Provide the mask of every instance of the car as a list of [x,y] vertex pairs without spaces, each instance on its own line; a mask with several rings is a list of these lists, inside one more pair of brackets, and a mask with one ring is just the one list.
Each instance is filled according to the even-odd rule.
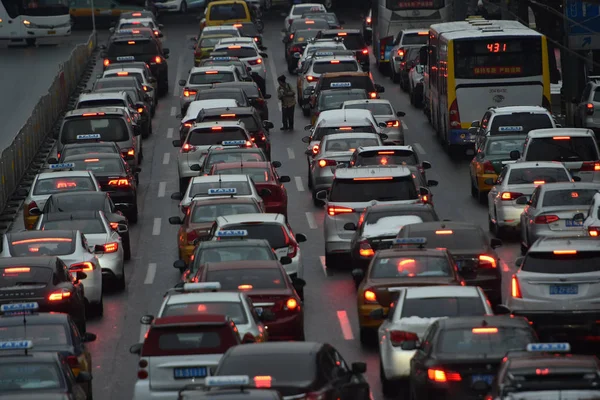
[[97,254],[103,277],[105,276],[114,281],[118,290],[124,290],[125,286],[124,253],[120,233],[123,233],[128,228],[124,225],[119,225],[116,231],[110,228],[110,224],[102,211],[79,211],[70,213],[61,212],[48,214],[42,214],[36,225],[36,230],[78,230],[84,235],[88,246],[94,249],[94,253]]
[[138,219],[138,208],[137,195],[139,178],[138,175],[142,168],[137,167],[132,170],[119,154],[97,154],[95,155],[76,155],[65,157],[65,162],[74,164],[73,171],[89,171],[93,173],[99,184],[102,191],[109,193],[112,200],[126,216],[129,222],[133,223],[137,223]]
[[508,351],[523,350],[530,344],[538,341],[535,333],[526,319],[503,316],[473,316],[467,317],[438,319],[424,332],[422,341],[411,340],[404,345],[404,350],[417,350],[410,362],[410,372],[409,383],[412,393],[420,398],[443,398],[451,394],[463,398],[484,396],[493,380],[500,364]]
[[264,80],[266,80],[266,68],[264,59],[268,58],[268,54],[260,51],[253,41],[250,43],[224,44],[219,44],[215,45],[214,52],[219,53],[224,53],[224,56],[232,57],[236,57],[246,64],[251,69],[250,73],[256,73]]
[[304,19],[302,14],[309,13],[315,13],[317,14],[326,13],[327,11],[326,7],[322,4],[318,3],[305,3],[301,4],[293,4],[288,14],[285,18],[284,23],[284,30],[289,30],[290,26],[295,20],[300,19]]
[[[117,63],[111,64],[105,69],[101,78],[115,78],[132,76],[138,79],[141,84],[145,94],[150,99],[149,104],[150,102],[152,116],[154,116],[156,106],[158,103],[158,96],[156,95],[157,81],[147,64],[143,62],[130,62],[126,63]],[[142,97],[142,101],[147,100]]]
[[521,135],[498,135],[494,136],[487,136],[476,149],[476,152],[469,166],[471,195],[484,205],[487,200],[489,191],[494,187],[484,182],[489,178],[496,181],[505,164],[510,161],[510,153],[523,147],[525,140],[525,136]]
[[298,62],[309,42],[314,41],[320,29],[327,27],[328,23],[324,20],[307,19],[296,22],[293,25],[295,30],[283,37],[282,41],[285,46],[285,54],[284,52],[288,72],[291,74],[297,72],[297,68]]
[[112,33],[129,29],[133,30],[141,28],[147,28],[151,29],[154,35],[158,39],[162,39],[164,36],[161,30],[165,27],[161,24],[157,23],[154,16],[150,17],[144,17],[124,18],[121,16],[115,27],[112,27],[108,30]]
[[409,79],[408,77],[410,70],[416,63],[419,58],[421,46],[411,46],[407,48],[398,50],[395,54],[390,52],[390,56],[394,62],[390,62],[390,77],[394,83],[399,83],[402,90],[408,92]]
[[252,15],[250,11],[250,5],[244,1],[234,0],[222,0],[218,1],[211,1],[207,3],[203,18],[200,23],[201,30],[207,27],[218,26],[235,23],[248,22],[252,22]]
[[81,141],[83,142],[67,144],[63,147],[62,152],[58,153],[56,157],[50,157],[47,161],[48,164],[57,164],[63,162],[64,157],[72,155],[85,154],[94,154],[105,153],[120,154],[123,156],[119,147],[115,142],[97,142]]
[[183,89],[180,98],[180,105],[181,113],[184,115],[190,102],[194,101],[196,95],[201,89],[210,88],[213,83],[222,82],[237,81],[242,80],[235,66],[230,65],[228,66],[213,66],[195,67],[191,69],[187,80],[180,80],[179,84]]
[[228,198],[220,197],[192,201],[187,212],[183,218],[176,216],[169,218],[169,223],[180,226],[177,237],[179,256],[187,266],[193,258],[192,257],[198,244],[201,242],[211,238],[214,233],[215,222],[217,217],[224,215],[229,215],[253,213],[259,213],[263,212],[261,206],[255,199],[246,197],[232,197]]
[[289,342],[285,343],[258,343],[251,346],[238,346],[229,350],[223,357],[215,373],[216,376],[239,375],[248,375],[263,388],[269,388],[277,390],[286,398],[302,395],[306,398],[322,396],[333,394],[342,400],[358,399],[363,400],[369,400],[369,385],[363,374],[366,372],[366,364],[362,362],[356,362],[349,367],[340,353],[332,345],[313,342]]
[[600,184],[577,182],[567,182],[539,185],[534,191],[530,200],[526,196],[517,202],[527,204],[520,217],[521,231],[521,251],[524,256],[528,249],[539,237],[557,237],[580,236],[588,231],[582,232],[585,217],[594,197],[600,190]]
[[[96,335],[90,332],[80,333],[72,318],[68,314],[58,313],[38,313],[39,303],[34,302],[30,303],[13,303],[5,310],[0,310],[3,315],[0,319],[0,341],[12,339],[28,340],[32,342],[36,352],[58,352],[64,357],[76,379],[81,372],[92,375],[92,357],[85,343],[96,341]],[[92,394],[92,387],[90,382],[86,382],[81,385],[89,399]]]
[[206,377],[203,387],[191,386],[179,392],[179,396],[181,400],[204,400],[225,398],[229,400],[283,400],[283,398],[277,390],[260,387],[263,382],[259,380],[257,388],[257,380],[251,381],[249,376],[241,376],[232,376]]
[[405,144],[404,133],[404,127],[403,122],[398,119],[407,115],[401,111],[396,111],[388,100],[374,99],[366,99],[364,100],[353,100],[345,101],[342,105],[342,109],[365,109],[371,111],[377,123],[385,123],[387,127],[382,130],[388,137],[387,141],[391,144],[403,146]]
[[[298,58],[298,63],[296,71],[299,75],[298,80],[298,85],[300,85],[302,77],[302,72],[308,61],[317,53],[333,53],[330,55],[335,55],[338,51],[342,51],[346,50],[345,46],[341,40],[323,39],[312,39],[305,46],[300,58]],[[347,55],[351,55],[351,51],[347,51]]]
[[130,348],[130,353],[139,356],[137,380],[134,389],[133,400],[139,400],[158,399],[163,398],[169,393],[173,399],[177,396],[178,391],[191,384],[200,383],[215,370],[222,356],[228,349],[241,343],[237,328],[232,319],[224,315],[200,314],[193,315],[169,316],[154,319],[143,342],[135,344]]
[[216,34],[203,34],[198,41],[195,48],[194,55],[194,60],[195,64],[200,64],[202,60],[208,58],[214,52],[214,48],[216,44],[218,44],[221,39],[233,37],[238,37],[233,33],[220,33]]
[[49,230],[47,231],[24,231],[5,234],[2,239],[2,247],[1,258],[20,257],[57,256],[66,264],[71,274],[75,275],[78,271],[86,273],[86,278],[79,279],[83,285],[88,314],[92,316],[103,316],[103,297],[102,274],[98,258],[94,251],[88,247],[87,238],[78,230]]
[[[224,163],[235,163],[258,162],[268,162],[268,157],[262,149],[257,147],[247,148],[243,147],[225,146],[212,146],[208,151],[201,164],[199,164],[199,169],[193,166],[194,170],[198,169],[201,174],[208,175],[214,165]],[[281,163],[277,161],[273,161],[271,165],[275,168],[281,167]]]
[[423,108],[424,104],[424,74],[426,66],[422,64],[418,57],[413,64],[408,73],[408,85],[407,90],[409,95],[410,103],[416,108]]
[[219,83],[213,84],[212,88],[216,89],[229,88],[241,88],[245,93],[250,103],[250,106],[254,107],[258,112],[262,121],[267,121],[269,118],[268,104],[267,100],[271,98],[271,94],[264,94],[263,90],[259,88],[258,84],[254,82],[235,82]]
[[[91,93],[108,93],[118,91],[124,91],[130,95],[135,102],[143,102],[146,107],[150,109],[151,116],[153,117],[158,101],[158,96],[155,87],[146,85],[141,83],[141,80],[132,76],[117,76],[118,77],[100,78],[95,82]],[[131,64],[138,64],[137,61]],[[118,65],[122,65],[120,62]]]
[[243,89],[240,87],[222,87],[218,88],[205,89],[201,91],[197,94],[195,99],[196,101],[203,100],[214,100],[233,99],[237,101],[237,106],[242,107],[247,107],[251,106],[250,100]]
[[478,225],[464,222],[441,221],[404,225],[398,234],[397,239],[423,237],[427,240],[426,248],[446,248],[451,254],[457,266],[467,285],[480,286],[494,306],[500,304],[502,300],[502,275],[500,259],[496,253],[495,249],[502,246],[502,241],[496,238],[489,239],[483,230]]
[[324,29],[319,32],[317,38],[321,39],[341,37],[346,48],[353,51],[361,67],[362,71],[369,72],[370,70],[370,61],[368,48],[364,38],[360,29]]
[[600,124],[598,121],[597,114],[595,115],[596,106],[598,105],[597,89],[600,83],[596,77],[588,77],[589,80],[586,84],[582,92],[580,99],[574,99],[573,104],[576,106],[574,122],[575,127],[585,128],[593,130],[595,134],[600,133]]
[[333,52],[335,51],[327,51],[319,49],[313,53],[311,57],[307,59],[299,73],[298,84],[298,89],[300,93],[310,93],[309,88],[313,89],[322,74],[326,73],[345,72],[355,72],[360,71],[360,67],[354,55],[351,51]]
[[210,57],[197,61],[195,64],[196,67],[209,66],[219,66],[234,65],[236,68],[240,76],[244,82],[251,82],[253,81],[252,77],[249,73],[245,64],[236,57],[218,56],[210,56]]
[[441,318],[470,317],[492,315],[493,311],[488,302],[487,298],[481,289],[477,287],[451,286],[424,286],[403,288],[398,293],[393,305],[387,313],[382,307],[371,311],[371,317],[378,317],[383,321],[378,331],[380,362],[380,378],[383,393],[388,396],[398,393],[406,393],[408,381],[410,374],[410,362],[416,351],[403,349],[404,343],[408,341],[423,341],[425,332],[431,323]]
[[213,264],[209,262],[198,272],[195,279],[199,282],[216,282],[220,283],[222,291],[245,292],[252,301],[259,316],[266,312],[271,316],[266,324],[269,334],[269,341],[283,340],[287,341],[291,340],[304,341],[304,313],[302,301],[297,291],[302,290],[306,282],[300,278],[290,279],[278,261],[252,261],[246,260],[238,261],[221,262]]
[[420,161],[418,154],[412,146],[395,146],[387,145],[385,146],[370,146],[360,147],[356,149],[350,161],[349,166],[353,167],[387,165],[402,165],[416,167],[426,181],[426,175],[425,171],[432,168],[431,162],[425,161]]
[[210,170],[209,175],[220,175],[243,174],[249,175],[255,184],[256,189],[260,192],[265,188],[270,193],[263,196],[263,200],[266,213],[283,214],[287,220],[288,208],[288,197],[287,192],[283,183],[287,183],[291,181],[290,176],[279,176],[272,163],[263,161],[257,162],[245,162],[241,161],[232,163],[222,163],[214,164]]
[[341,73],[328,73],[322,74],[313,91],[309,101],[313,107],[320,91],[324,90],[344,88],[364,89],[367,93],[369,98],[374,99],[378,99],[381,93],[385,93],[385,88],[382,86],[374,83],[372,76],[367,72],[345,72]]
[[[402,61],[404,61],[409,49],[419,49],[423,46],[428,44],[429,32],[427,29],[405,29],[398,32],[396,36],[388,36],[381,38],[379,46],[381,55],[376,59],[376,63],[380,71],[392,73],[392,78],[399,75],[399,67]],[[397,83],[401,79],[392,79]]]
[[91,171],[72,171],[73,164],[64,163],[50,165],[51,172],[43,172],[36,175],[29,191],[25,189],[18,189],[16,193],[25,197],[23,211],[24,227],[28,230],[32,230],[37,222],[46,202],[51,195],[64,192],[89,191],[101,191],[100,185]]
[[543,161],[532,161],[506,164],[503,168],[495,182],[490,177],[484,180],[484,184],[493,185],[488,194],[488,220],[489,230],[498,237],[502,237],[507,229],[520,229],[520,216],[526,205],[517,203],[518,197],[530,197],[537,186],[548,183],[571,182],[573,179],[569,171],[562,163]]
[[362,26],[363,36],[367,45],[371,45],[372,41],[372,11],[370,8],[369,11],[367,15],[362,18],[363,22],[362,21]]
[[311,124],[315,125],[320,116],[323,112],[341,109],[344,102],[350,100],[365,100],[369,98],[366,91],[362,89],[344,88],[338,88],[334,86],[333,89],[320,91],[313,103],[303,104],[301,107],[305,116],[310,116],[311,120]]
[[[278,258],[289,257],[292,261],[284,264],[284,268],[286,272],[292,279],[304,277],[304,268],[301,251],[299,244],[304,242],[308,239],[303,233],[294,234],[284,215],[278,214],[257,213],[255,214],[246,214],[223,216],[217,218],[217,229],[212,240],[226,240],[230,234],[236,241],[239,235],[253,239],[267,239]],[[299,294],[303,299],[303,290],[299,290]],[[234,231],[227,233],[218,233],[221,231]],[[237,232],[237,236],[233,234]]]
[[223,99],[221,100],[195,100],[189,103],[185,115],[182,116],[180,126],[179,135],[182,142],[184,141],[190,129],[196,121],[201,110],[207,111],[213,108],[233,108],[238,107],[237,101],[233,99]]
[[346,23],[342,20],[338,19],[335,13],[331,12],[307,12],[301,15],[301,19],[325,19],[329,25],[329,29],[341,29],[343,24]]
[[88,277],[84,272],[74,271],[75,277],[69,270],[67,266],[58,256],[39,256],[37,257],[18,257],[0,258],[0,284],[3,289],[0,295],[0,306],[5,305],[4,309],[15,302],[24,303],[36,301],[40,312],[58,312],[70,315],[82,335],[86,333],[86,310],[83,286],[80,280]]

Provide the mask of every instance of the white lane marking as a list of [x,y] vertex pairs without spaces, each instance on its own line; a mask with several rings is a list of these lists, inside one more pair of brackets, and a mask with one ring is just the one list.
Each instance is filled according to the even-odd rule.
[[153,236],[157,236],[160,235],[162,219],[160,218],[154,218],[152,233]]
[[148,285],[153,283],[156,273],[157,264],[155,263],[149,263],[144,284]]
[[167,138],[170,139],[173,137],[174,129],[175,128],[168,128],[167,133]]
[[180,93],[180,87],[178,83],[181,78],[181,73],[183,68],[183,64],[184,58],[181,54],[178,60],[176,72],[176,76],[175,83],[173,91],[173,97],[179,97]]
[[325,276],[328,277],[327,269],[325,260],[325,256],[321,256],[319,257],[321,265],[321,266]]
[[159,184],[158,193],[158,197],[161,198],[165,196],[167,182],[160,182]]
[[293,149],[291,148],[287,148],[288,158],[291,159],[295,159],[295,154]]
[[165,165],[169,164],[170,160],[170,153],[164,153],[163,160],[163,164]]
[[402,122],[402,126],[404,130],[408,130],[408,128],[405,122],[403,120]]
[[[270,58],[269,59],[269,67],[273,82],[273,90],[276,91],[279,85],[278,86],[277,75],[275,65],[272,57]],[[278,106],[280,112],[282,109],[281,103],[278,99]]]
[[304,213],[306,214],[307,221],[310,229],[317,229],[318,227],[315,217],[313,212],[308,212]]
[[354,338],[349,320],[346,311],[342,310],[338,310],[340,311],[337,311],[337,315],[343,335],[345,340],[353,340]]
[[301,177],[297,176],[295,177],[294,177],[297,188],[298,191],[300,192],[304,191],[304,189]]
[[424,155],[426,154],[426,152],[420,143],[414,143],[413,146],[417,151],[419,154]]
[[171,106],[171,111],[170,115],[173,117],[175,117],[177,113],[177,107],[173,106],[172,108]]

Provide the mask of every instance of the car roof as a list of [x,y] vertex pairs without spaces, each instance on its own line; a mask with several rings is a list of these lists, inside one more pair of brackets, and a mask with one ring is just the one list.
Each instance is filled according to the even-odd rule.
[[22,265],[38,267],[45,267],[54,268],[56,264],[56,260],[60,257],[52,256],[40,256],[38,257],[18,257],[0,258],[0,267],[4,268],[5,267],[20,266]]
[[224,270],[252,269],[280,269],[280,263],[276,260],[244,260],[242,261],[228,261],[213,263],[207,262],[204,267],[207,271]]
[[404,146],[399,145],[393,146],[382,145],[380,146],[364,146],[359,147],[356,151],[360,153],[360,152],[373,151],[391,150],[406,151],[415,152],[412,146],[408,145],[402,145]]
[[218,121],[202,122],[196,122],[190,129],[190,131],[194,130],[207,129],[217,126],[228,127],[226,128],[236,127],[245,128],[242,122],[238,120],[216,120]]
[[63,153],[65,148],[69,148],[88,147],[92,146],[95,147],[99,147],[104,148],[111,147],[119,149],[118,145],[114,142],[86,142],[82,143],[69,143],[65,144],[63,148]]
[[433,298],[448,297],[459,297],[463,298],[476,297],[480,297],[480,295],[477,287],[471,286],[425,286],[421,287],[410,287],[406,288],[406,298],[409,299]]
[[[35,345],[32,351],[28,352],[25,356],[25,353],[17,354],[16,355],[14,351],[10,351],[9,354],[4,355],[0,352],[0,364],[8,364],[21,362],[24,360],[28,361],[28,362],[32,360],[45,362],[50,361],[58,362],[58,358],[60,357],[59,353],[55,352],[35,352]],[[27,392],[27,396],[31,395]]]
[[37,180],[38,182],[42,180],[49,179],[65,178],[74,177],[93,177],[93,172],[86,170],[79,170],[75,171],[71,170],[57,170],[59,171],[42,172],[37,175]]
[[354,123],[363,123],[367,121],[371,121],[373,117],[371,112],[368,110],[353,110],[349,112],[348,109],[336,109],[334,110],[327,110],[320,113],[318,120],[321,126],[346,125],[350,125]]
[[559,250],[595,251],[600,251],[600,241],[592,237],[584,236],[579,237],[542,237],[533,244],[530,249],[530,253],[541,252],[551,252]]
[[222,227],[225,225],[229,225],[246,223],[250,222],[257,223],[255,222],[274,223],[285,224],[285,218],[282,214],[268,213],[250,213],[246,214],[239,214],[235,215],[221,216],[217,217],[217,223]]
[[7,240],[9,243],[23,240],[43,238],[68,238],[75,239],[75,235],[77,231],[73,230],[30,230],[31,231],[11,232],[7,232]]
[[236,81],[234,82],[221,82],[213,83],[213,88],[225,88],[229,87],[242,88],[251,86],[254,87],[258,87],[258,86],[255,82],[241,81]]
[[114,153],[91,153],[86,154],[79,154],[71,155],[66,157],[69,161],[73,161],[89,159],[89,158],[108,159],[118,159],[123,160],[123,158],[120,154]]
[[352,179],[356,178],[393,176],[397,177],[410,176],[411,172],[406,166],[396,165],[391,165],[387,166],[369,166],[349,168],[336,168],[334,175],[334,179]]
[[68,220],[91,219],[99,219],[101,215],[102,211],[76,211],[72,212],[57,212],[49,213],[44,216],[44,222],[51,221],[64,221]]
[[599,366],[597,358],[591,355],[569,354],[568,357],[558,357],[554,354],[542,353],[530,353],[525,357],[518,357],[510,358],[509,370],[530,368],[535,369],[539,368],[540,366],[549,367],[560,367],[567,368],[571,367],[576,368],[590,368],[597,370]]
[[530,327],[528,320],[522,317],[503,315],[486,315],[482,316],[461,317],[451,318],[446,318],[438,320],[442,328],[446,329],[461,328],[467,328],[468,329],[476,327],[485,326],[508,327],[513,327],[517,328],[522,327]]
[[190,75],[197,73],[201,73],[210,71],[229,72],[233,73],[235,71],[236,67],[232,65],[214,65],[212,66],[207,66],[193,67],[190,71]]
[[481,228],[476,224],[468,222],[444,221],[433,221],[431,222],[425,222],[417,224],[413,224],[403,227],[407,229],[412,233],[421,231],[425,232],[443,229],[455,229],[459,230],[464,229],[475,229],[479,230]]
[[217,86],[206,89],[203,89],[200,93],[200,94],[205,93],[203,94],[210,93],[231,93],[235,92],[239,93],[240,92],[245,93],[242,88],[238,87],[215,87]]
[[375,133],[361,132],[354,132],[352,133],[337,133],[334,135],[330,135],[323,137],[322,142],[333,140],[355,139],[370,138],[379,138],[379,135]]
[[[55,312],[44,312],[40,313],[35,313],[26,316],[26,325],[57,324],[65,324],[68,320],[68,314]],[[12,316],[0,316],[0,326],[20,326],[24,325],[23,318],[16,317]]]
[[367,77],[371,78],[370,77],[369,73],[365,72],[329,72],[322,74],[320,78],[321,81],[328,78],[333,78],[346,76],[353,77]]
[[[99,114],[103,113],[107,115],[114,115],[125,116],[126,112],[123,108],[115,107],[99,107],[95,108],[85,108],[73,110],[67,112],[64,118],[77,117],[81,117],[85,114]],[[106,79],[128,79],[126,78],[103,78]],[[134,77],[130,79],[135,79]]]
[[309,354],[313,356],[324,346],[323,343],[303,341],[298,341],[296,342],[274,342],[254,343],[250,346],[235,346],[229,349],[227,353],[230,356],[242,356],[268,354]]
[[224,195],[220,196],[216,196],[207,198],[203,198],[200,200],[197,199],[192,201],[192,205],[190,205],[190,209],[196,205],[199,206],[203,205],[222,204],[224,203],[229,204],[234,204],[238,203],[243,204],[254,204],[255,200],[249,197],[243,197],[227,196]]
[[208,111],[214,106],[218,106],[221,108],[229,109],[228,105],[232,105],[237,107],[238,102],[234,99],[214,99],[210,100],[196,100],[189,103],[185,118],[189,116],[191,118],[193,114],[197,114],[192,118],[196,118],[200,111],[204,110]]
[[415,246],[408,246],[396,247],[377,251],[375,257],[379,259],[382,258],[393,258],[409,256],[414,257],[422,256],[448,258],[448,253],[447,249],[441,248],[428,248],[424,247],[422,248]]
[[216,107],[214,108],[202,108],[201,113],[205,116],[213,116],[217,115],[226,114],[255,115],[255,109],[252,107]]
[[103,99],[125,98],[127,95],[126,91],[120,90],[109,92],[98,92],[84,93],[80,94],[78,100],[79,102],[88,100]]
[[544,129],[539,129],[531,130],[528,134],[528,138],[545,138],[561,136],[584,137],[594,137],[593,133],[590,129],[582,128],[548,128]]
[[393,108],[390,101],[389,100],[381,99],[363,99],[359,100],[349,100],[344,102],[343,105],[364,104],[372,104],[370,103],[377,104],[385,104],[389,105]]
[[435,212],[434,207],[427,203],[400,204],[389,204],[383,203],[379,204],[377,203],[367,207],[370,212],[375,213],[398,210],[403,211],[419,211],[424,210]]
[[403,34],[411,34],[416,33],[428,31],[426,32],[429,33],[427,28],[413,28],[411,29],[406,29],[402,30]]
[[267,239],[245,238],[246,237],[234,240],[208,241],[203,241],[198,244],[199,247],[206,248],[232,247],[243,246],[253,247],[259,245],[271,247]]
[[221,175],[219,176],[215,175],[197,176],[193,177],[191,183],[195,184],[196,183],[204,183],[227,182],[248,182],[248,175],[240,174],[233,174],[229,175]]
[[262,161],[244,161],[242,162],[230,162],[215,164],[213,167],[216,169],[214,170],[232,169],[241,167],[243,172],[243,168],[262,168],[270,170],[270,165],[271,166],[270,162]]
[[349,34],[360,34],[362,30],[358,29],[349,29],[343,28],[345,29],[327,29],[321,30],[321,32],[322,36],[336,34],[340,32],[345,32]]
[[[50,197],[53,199],[59,199],[67,197],[96,197],[104,199],[109,196],[107,192],[99,191],[76,191],[72,192],[53,193]],[[51,232],[55,232],[54,230]]]
[[241,292],[205,292],[199,293],[193,292],[191,293],[173,293],[167,298],[166,304],[170,305],[179,304],[186,304],[198,302],[234,302],[239,303],[241,300]]
[[563,164],[559,162],[549,161],[521,161],[523,162],[518,162],[506,164],[507,169],[521,169],[542,168],[557,168],[561,169],[565,168]]

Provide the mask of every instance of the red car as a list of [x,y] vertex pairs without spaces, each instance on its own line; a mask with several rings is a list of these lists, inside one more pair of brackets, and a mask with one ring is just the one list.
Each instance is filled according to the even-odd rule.
[[283,184],[291,181],[290,176],[279,176],[273,164],[280,165],[279,163],[263,162],[253,161],[249,162],[222,163],[213,165],[210,171],[209,175],[224,174],[243,174],[250,175],[255,185],[258,192],[260,193],[262,189],[268,189],[271,194],[262,197],[265,205],[266,213],[273,213],[282,214],[287,217],[287,207],[288,201],[287,192]]
[[275,260],[263,260],[259,261],[237,261],[214,263],[207,262],[193,281],[200,282],[220,282],[222,291],[245,291],[250,298],[257,312],[268,327],[269,341],[304,340],[304,321],[303,304],[297,292],[302,290],[306,283],[304,280],[298,278],[291,280],[279,262]]

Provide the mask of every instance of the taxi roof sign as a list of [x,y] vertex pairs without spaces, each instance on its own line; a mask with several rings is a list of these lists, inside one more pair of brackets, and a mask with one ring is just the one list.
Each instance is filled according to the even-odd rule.
[[250,376],[234,375],[229,376],[214,376],[206,377],[204,384],[207,387],[217,387],[240,386],[245,386],[250,384]]
[[80,134],[82,135],[77,135],[76,138],[78,140],[86,140],[97,139],[101,139],[101,135],[99,134]]
[[55,164],[51,164],[49,165],[49,169],[53,170],[64,169],[71,169],[75,167],[75,164],[73,163],[59,163]]
[[208,189],[208,195],[233,195],[237,193],[237,189],[235,188],[210,188],[212,189]]
[[217,291],[221,289],[221,284],[218,282],[203,282],[199,283],[185,283],[183,286],[183,290],[184,292],[207,291]]
[[417,245],[423,245],[427,243],[427,239],[423,237],[416,237],[412,238],[398,238],[394,240],[394,244],[399,245],[408,245],[412,244]]
[[227,140],[222,142],[222,145],[226,146],[231,145],[235,146],[236,145],[244,145],[246,144],[246,140]]
[[330,85],[331,88],[343,88],[352,87],[351,82],[332,82]]
[[218,237],[243,237],[248,236],[248,231],[246,230],[221,230],[216,233],[217,238]]
[[134,61],[135,59],[135,57],[133,56],[120,56],[116,58],[118,62],[119,61]]
[[[212,57],[211,59],[215,61],[230,61],[234,58],[231,57]],[[235,58],[236,60],[237,58],[237,57]]]
[[315,57],[333,56],[334,54],[334,53],[330,51],[326,52],[321,52],[317,51],[316,53],[315,51]]
[[521,132],[524,130],[523,127],[524,126],[501,126],[498,128],[498,132]]
[[0,342],[0,350],[27,350],[33,348],[33,342],[29,340],[23,340],[19,341],[8,341]]
[[527,345],[526,350],[529,352],[570,352],[571,350],[570,344],[565,342],[566,343],[531,343]]
[[32,311],[38,310],[39,306],[40,305],[36,302],[30,302],[26,303],[21,303],[5,304],[1,306],[0,307],[0,312],[5,313]]

